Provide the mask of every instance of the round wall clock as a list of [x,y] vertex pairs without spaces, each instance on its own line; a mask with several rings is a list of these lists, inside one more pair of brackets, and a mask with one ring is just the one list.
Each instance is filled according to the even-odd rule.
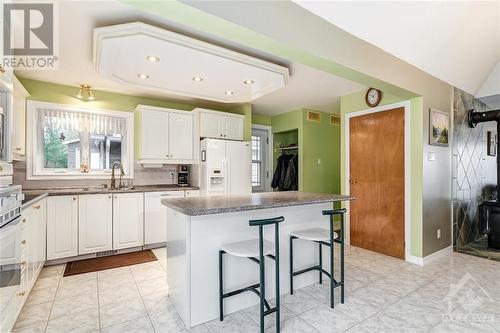
[[366,104],[371,107],[373,107],[377,106],[380,102],[382,97],[382,93],[380,90],[373,88],[369,88],[366,93],[365,98]]

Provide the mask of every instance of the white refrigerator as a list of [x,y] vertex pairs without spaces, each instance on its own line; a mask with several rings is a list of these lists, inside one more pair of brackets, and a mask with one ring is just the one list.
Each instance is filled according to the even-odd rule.
[[200,151],[201,155],[200,176],[200,187],[201,195],[247,194],[252,192],[251,179],[251,142],[234,141],[206,138],[201,141]]

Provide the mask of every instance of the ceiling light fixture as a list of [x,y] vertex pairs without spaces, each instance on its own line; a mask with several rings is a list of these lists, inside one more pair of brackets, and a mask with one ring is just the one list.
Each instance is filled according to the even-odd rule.
[[76,95],[77,98],[87,101],[91,101],[95,100],[95,98],[94,94],[90,85],[86,84],[80,84],[80,88],[77,94]]
[[197,76],[196,76],[192,78],[193,81],[198,82],[202,82],[204,80],[203,77]]
[[139,73],[138,75],[137,73],[138,78],[143,79],[148,79],[149,77],[149,75],[143,73]]
[[250,85],[252,84],[256,81],[252,80],[246,80],[242,82],[245,83],[243,84]]
[[150,56],[152,55],[146,57],[147,62],[148,61],[153,62],[159,62],[160,60],[160,58],[156,56]]
[[224,93],[229,96],[234,95],[234,91],[228,90]]

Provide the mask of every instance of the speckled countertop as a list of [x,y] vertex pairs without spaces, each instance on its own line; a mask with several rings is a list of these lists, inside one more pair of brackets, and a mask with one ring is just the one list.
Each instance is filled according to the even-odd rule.
[[79,188],[71,187],[58,188],[36,189],[23,189],[22,193],[26,196],[23,202],[22,209],[25,209],[40,200],[47,196],[79,195],[90,194],[126,193],[175,191],[199,190],[199,188],[190,186],[188,187],[180,187],[182,186],[167,184],[169,185],[155,185],[135,186],[131,188],[125,188],[114,190],[100,186],[78,187]]
[[186,215],[193,216],[225,213],[252,210],[273,208],[323,203],[352,200],[354,198],[344,195],[290,191],[291,192],[277,192],[257,193],[244,195],[210,196],[167,199],[163,199],[162,204]]

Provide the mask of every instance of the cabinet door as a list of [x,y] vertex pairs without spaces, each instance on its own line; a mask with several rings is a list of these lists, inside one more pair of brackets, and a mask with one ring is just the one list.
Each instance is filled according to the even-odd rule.
[[200,137],[221,138],[224,136],[225,130],[225,117],[218,115],[204,112],[200,112]]
[[161,203],[161,199],[169,198],[184,197],[184,191],[171,191],[169,192],[155,192],[145,193],[144,212],[145,219],[144,222],[144,244],[153,244],[167,241],[166,235],[167,225],[167,207]]
[[180,160],[193,160],[193,118],[192,114],[182,114],[173,112],[169,114],[169,126],[168,130],[169,140],[169,154],[171,159]]
[[113,196],[113,249],[116,250],[138,246],[142,246],[144,243],[144,236],[143,232],[144,226],[144,208],[143,210],[144,202],[143,193],[127,193],[125,194],[117,194]]
[[160,111],[147,110],[142,112],[142,126],[141,159],[165,159],[169,157],[168,146],[168,112]]
[[227,139],[238,140],[243,140],[243,127],[244,123],[242,118],[236,117],[226,116],[225,123],[226,124],[225,129],[224,137]]
[[46,201],[43,200],[34,204],[23,213],[22,219],[24,227],[23,233],[26,235],[26,254],[23,260],[26,264],[28,276],[28,286],[33,286],[45,262],[46,254]]
[[57,196],[47,198],[47,260],[51,260],[56,259],[74,256],[78,255],[78,200],[77,196]]
[[111,250],[112,248],[112,225],[113,221],[112,212],[112,196],[108,194],[100,195],[83,195],[79,196],[79,246],[79,255]]
[[28,93],[17,79],[14,79],[13,109],[13,112],[12,116],[13,120],[13,124],[11,136],[12,140],[12,147],[13,159],[18,160],[20,159],[20,157],[25,155],[25,140],[26,118],[26,98],[28,95]]

